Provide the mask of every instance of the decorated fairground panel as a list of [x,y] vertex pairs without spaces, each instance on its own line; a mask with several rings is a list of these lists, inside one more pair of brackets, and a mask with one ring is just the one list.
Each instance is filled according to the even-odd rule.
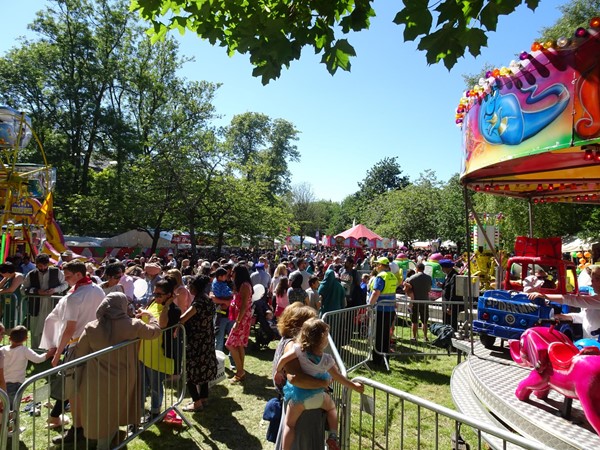
[[[2,227],[0,246],[0,262],[9,255],[19,252],[34,255],[40,250],[43,242],[59,247],[64,240],[58,226],[54,220],[52,210],[52,193],[56,180],[56,170],[48,166],[43,149],[32,128],[30,119],[26,114],[7,106],[0,106],[0,223]],[[20,152],[28,146],[33,137],[45,164],[20,163]]]
[[466,92],[458,105],[455,121],[462,128],[464,155],[461,182],[472,189],[500,195],[529,198],[535,203],[564,202],[599,203],[600,196],[600,18],[593,18],[589,27],[575,30],[574,35],[543,43],[534,42],[529,52],[523,51],[510,65],[487,72],[472,89]]

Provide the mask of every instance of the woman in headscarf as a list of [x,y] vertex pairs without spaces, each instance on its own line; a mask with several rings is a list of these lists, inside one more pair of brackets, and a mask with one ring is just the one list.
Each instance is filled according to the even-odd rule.
[[[90,360],[80,370],[76,379],[80,381],[79,392],[83,414],[82,420],[85,436],[89,439],[98,439],[98,449],[111,449],[111,442],[120,425],[138,424],[141,413],[140,389],[138,385],[138,354],[139,342],[122,347],[118,350]],[[130,318],[128,314],[128,300],[124,293],[114,292],[108,294],[98,308],[96,315],[97,319],[87,324],[80,338],[75,351],[75,359],[126,341],[136,339],[157,339],[161,334],[161,329],[156,318],[146,311],[142,312],[147,319],[147,323],[140,319]]]
[[343,287],[336,277],[333,268],[329,268],[326,272],[323,280],[318,289],[318,293],[321,297],[321,302],[320,317],[325,313],[342,309],[345,297],[345,291]]

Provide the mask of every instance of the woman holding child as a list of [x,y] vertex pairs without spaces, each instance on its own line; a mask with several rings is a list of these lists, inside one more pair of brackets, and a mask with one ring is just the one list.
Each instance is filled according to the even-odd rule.
[[[278,329],[282,337],[275,351],[272,373],[274,386],[283,397],[283,387],[289,379],[295,386],[306,389],[326,388],[329,383],[325,380],[312,377],[302,372],[298,358],[287,363],[281,372],[277,372],[277,367],[283,354],[293,349],[296,338],[304,322],[316,317],[316,310],[297,302],[286,308],[278,321]],[[324,428],[325,416],[321,409],[315,409],[304,412],[298,420],[296,427],[297,432],[295,440],[296,448],[309,449],[323,448],[325,437],[323,432]],[[281,450],[285,416],[281,416],[280,431],[277,439],[276,450]]]

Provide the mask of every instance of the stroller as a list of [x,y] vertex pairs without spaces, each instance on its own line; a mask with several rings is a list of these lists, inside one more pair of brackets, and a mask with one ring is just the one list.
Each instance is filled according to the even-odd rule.
[[258,284],[254,286],[254,293],[252,298],[253,318],[253,325],[256,345],[260,348],[267,347],[271,341],[281,338],[277,330],[274,314],[268,303],[268,293],[263,285]]

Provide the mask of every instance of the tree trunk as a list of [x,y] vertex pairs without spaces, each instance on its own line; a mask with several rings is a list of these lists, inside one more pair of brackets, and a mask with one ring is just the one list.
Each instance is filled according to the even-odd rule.
[[220,257],[224,239],[224,232],[223,230],[219,230],[218,234],[217,247],[217,255]]

